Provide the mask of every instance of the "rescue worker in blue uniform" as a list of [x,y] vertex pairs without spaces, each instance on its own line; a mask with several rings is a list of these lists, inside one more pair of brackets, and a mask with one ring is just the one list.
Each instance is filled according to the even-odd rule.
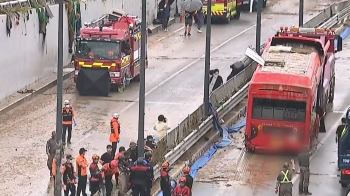
[[146,165],[144,163],[144,158],[140,157],[137,161],[137,165],[130,167],[130,172],[128,188],[129,186],[132,190],[132,196],[143,196],[147,195],[147,185],[151,179],[150,178],[149,173],[150,168]]
[[277,177],[277,181],[275,189],[275,193],[277,194],[277,192],[279,196],[292,196],[292,179],[293,175],[295,172],[295,163],[293,159],[291,161],[292,166],[290,169],[290,165],[288,162],[284,163],[283,168],[280,172]]

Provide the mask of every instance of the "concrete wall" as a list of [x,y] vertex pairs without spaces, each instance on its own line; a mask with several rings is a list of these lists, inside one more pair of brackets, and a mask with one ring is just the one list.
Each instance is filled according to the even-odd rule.
[[[13,27],[9,38],[6,33],[6,15],[0,15],[0,70],[1,68],[0,77],[0,101],[6,97],[44,77],[55,72],[57,65],[57,48],[58,18],[58,5],[50,6],[54,16],[47,26],[46,42],[42,45],[43,41],[42,35],[38,33],[38,29],[39,23],[37,14],[34,9],[28,19],[24,24],[22,15],[18,26],[13,19]],[[116,9],[123,10],[131,15],[136,15],[141,17],[141,0],[86,0],[81,2],[81,12],[82,22],[88,22],[98,18],[103,14],[110,13],[112,9]],[[67,15],[64,13],[64,64],[67,65],[70,60],[70,56],[68,52],[68,36]],[[157,4],[161,0],[147,0],[147,20],[150,24],[156,15]]]

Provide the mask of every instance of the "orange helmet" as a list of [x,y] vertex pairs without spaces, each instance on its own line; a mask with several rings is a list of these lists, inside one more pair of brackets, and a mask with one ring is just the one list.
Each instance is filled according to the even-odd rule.
[[185,177],[181,177],[179,180],[179,182],[186,182],[186,178]]
[[99,156],[95,154],[93,154],[92,159],[93,160],[99,160]]
[[166,161],[162,163],[161,167],[164,169],[165,169],[169,168],[170,164]]
[[190,168],[187,166],[183,168],[183,173],[188,174],[190,173]]

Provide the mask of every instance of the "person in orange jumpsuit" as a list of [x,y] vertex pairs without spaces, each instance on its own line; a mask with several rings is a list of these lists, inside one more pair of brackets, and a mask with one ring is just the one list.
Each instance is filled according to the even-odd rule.
[[87,178],[88,162],[85,156],[85,154],[87,150],[84,148],[80,148],[79,153],[79,154],[76,158],[76,166],[78,178],[77,196],[81,196],[80,195],[81,192],[83,196],[87,196],[86,191],[87,182]]
[[118,164],[116,160],[112,160],[111,163],[107,163],[103,165],[102,170],[102,175],[104,178],[106,190],[106,196],[111,196],[111,194],[113,189],[112,176],[119,172],[118,168]]
[[112,155],[114,158],[117,149],[117,145],[119,141],[120,131],[120,124],[118,120],[119,119],[119,115],[120,114],[114,113],[110,122],[110,141],[112,145]]
[[179,185],[174,189],[173,196],[191,196],[191,190],[185,185],[186,183],[186,179],[185,177],[181,177],[179,181]]
[[[125,147],[121,146],[120,148],[119,146],[119,152],[115,155],[114,160],[116,160],[118,163],[118,158],[123,155],[124,155],[125,150],[126,151]],[[118,177],[119,179],[119,172],[115,174],[116,186],[118,186],[119,182]]]

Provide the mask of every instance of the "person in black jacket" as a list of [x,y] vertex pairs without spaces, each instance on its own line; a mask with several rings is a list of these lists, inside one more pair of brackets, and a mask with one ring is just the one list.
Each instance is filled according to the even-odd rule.
[[222,85],[223,85],[223,79],[219,74],[219,70],[217,69],[213,70],[210,70],[210,78],[209,83],[210,81],[209,87],[209,91],[212,92],[214,91]]
[[163,192],[163,196],[171,196],[171,183],[169,174],[170,168],[170,164],[168,162],[164,162],[163,164],[162,162],[162,168],[160,178],[160,183],[161,191]]
[[194,181],[193,177],[189,174],[190,172],[190,168],[186,166],[183,170],[184,176],[185,174],[186,182],[185,184],[188,188],[189,186],[189,188],[191,191],[192,192],[193,181]]
[[130,148],[126,151],[130,153],[130,162],[135,163],[138,158],[138,153],[137,144],[134,142],[130,142],[129,147]]
[[129,186],[131,187],[133,196],[142,196],[147,195],[147,183],[151,180],[149,174],[150,168],[144,164],[144,160],[141,156],[139,159],[138,157],[137,164],[134,166],[130,167]]
[[145,155],[145,160],[147,164],[147,165],[149,168],[149,174],[150,180],[147,184],[147,192],[146,196],[150,196],[151,194],[151,192],[152,186],[155,180],[154,177],[154,171],[152,163],[151,164],[152,154],[150,152],[146,152]]

